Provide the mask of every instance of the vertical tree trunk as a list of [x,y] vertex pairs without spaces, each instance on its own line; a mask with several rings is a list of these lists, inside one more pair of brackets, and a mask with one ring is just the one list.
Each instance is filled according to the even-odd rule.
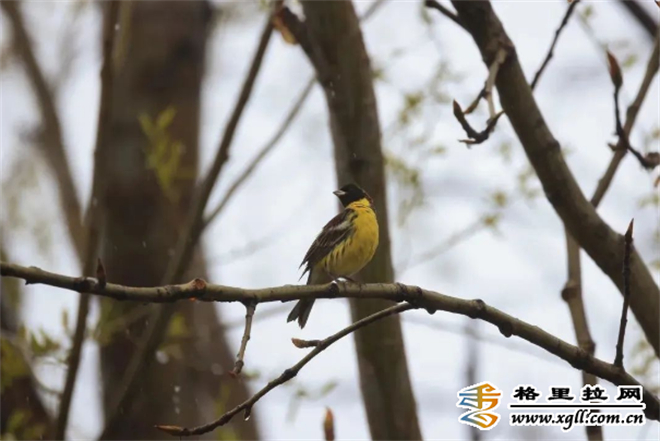
[[[303,6],[306,19],[305,23],[313,51],[322,62],[315,64],[326,94],[335,153],[337,177],[340,185],[355,182],[369,192],[375,201],[380,230],[380,243],[374,259],[360,274],[362,282],[393,282],[394,278],[391,260],[384,164],[380,141],[381,136],[370,64],[353,4],[349,1],[304,1]],[[372,439],[422,439],[409,375],[399,316],[393,316],[377,322],[355,333],[361,387]],[[351,300],[352,320],[358,320],[391,305],[387,300]]]
[[[108,277],[114,282],[138,286],[156,285],[161,282],[191,201],[197,170],[200,99],[206,44],[212,11],[206,1],[164,2],[140,2],[128,3],[120,19],[121,36],[115,56],[115,92],[113,97],[107,191],[104,196],[107,209],[106,230],[102,253]],[[122,419],[106,433],[109,439],[162,439],[162,433],[153,428],[154,424],[198,425],[214,418],[219,409],[231,406],[247,398],[246,386],[227,375],[233,366],[233,356],[225,340],[213,305],[186,302],[178,305],[165,340],[155,359],[151,360],[138,384],[140,388],[130,409],[121,409]],[[102,328],[109,334],[102,339],[101,358],[106,416],[115,410],[110,408],[126,368],[146,325],[145,318],[152,307],[104,300],[102,304]],[[222,437],[256,439],[258,435],[254,421],[245,422],[238,420],[223,429]],[[189,266],[195,277],[204,275],[204,265],[199,252],[196,261]]]

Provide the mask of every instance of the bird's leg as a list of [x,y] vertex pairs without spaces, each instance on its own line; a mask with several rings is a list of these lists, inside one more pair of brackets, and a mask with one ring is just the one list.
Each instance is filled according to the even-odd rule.
[[348,276],[338,276],[333,274],[329,272],[325,272],[331,280],[331,283],[336,283],[334,284],[342,283],[346,283],[351,282],[349,283],[359,284],[359,282],[355,281],[355,280]]

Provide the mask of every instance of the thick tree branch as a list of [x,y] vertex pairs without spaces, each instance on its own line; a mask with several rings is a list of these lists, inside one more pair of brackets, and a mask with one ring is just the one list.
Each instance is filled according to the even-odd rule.
[[359,329],[379,320],[392,315],[401,313],[414,307],[409,304],[400,304],[380,311],[358,321],[325,339],[320,341],[311,352],[290,368],[286,369],[280,376],[270,382],[252,397],[212,422],[195,428],[186,428],[169,425],[160,425],[155,427],[173,436],[184,436],[199,435],[210,432],[216,428],[225,424],[231,420],[237,413],[244,412],[245,418],[249,418],[253,406],[261,398],[275,388],[294,378],[304,366],[335,342]]
[[28,79],[35,93],[42,120],[43,128],[39,141],[48,164],[57,182],[58,198],[73,246],[79,256],[83,256],[85,243],[85,233],[82,222],[82,211],[66,154],[60,121],[51,89],[40,67],[33,50],[29,36],[26,30],[20,10],[20,1],[1,1],[0,6],[11,23],[13,32],[12,36],[15,50],[20,57],[24,65]]
[[[286,302],[303,299],[331,299],[342,298],[365,299],[381,299],[398,302],[408,302],[412,307],[426,309],[429,313],[444,311],[486,321],[496,326],[505,337],[515,335],[561,358],[577,369],[591,373],[616,385],[640,385],[637,381],[623,370],[611,364],[595,358],[579,347],[570,344],[530,324],[488,305],[481,299],[469,300],[449,296],[414,286],[399,284],[366,284],[358,285],[349,283],[318,285],[288,285],[280,287],[257,289],[249,289],[209,284],[199,278],[183,284],[154,287],[131,287],[109,283],[102,287],[95,278],[83,277],[70,277],[45,271],[35,267],[25,267],[0,261],[0,276],[21,278],[28,284],[42,284],[126,301],[168,303],[194,298],[200,301],[215,302],[252,302],[256,304],[272,302]],[[651,392],[644,390],[645,413],[649,419],[660,420],[660,402]]]
[[[550,131],[533,97],[514,50],[500,70],[496,82],[501,104],[541,182],[548,199],[570,233],[622,293],[623,285],[620,275],[620,263],[623,259],[623,237],[610,228],[600,217],[593,206],[584,196],[565,162],[559,144]],[[634,250],[631,260],[631,289],[637,294],[631,298],[631,308],[656,353],[660,354],[660,292],[648,269],[639,255]],[[469,30],[481,52],[483,60],[487,65],[491,64],[501,46],[509,47],[513,45],[488,2],[469,2],[453,1],[454,6]]]
[[[86,239],[83,271],[84,275],[92,274],[97,266],[97,258],[101,234],[101,222],[103,215],[103,204],[100,200],[103,193],[105,184],[104,161],[107,149],[107,142],[109,131],[110,115],[114,81],[112,57],[115,38],[115,26],[118,18],[120,2],[112,1],[104,5],[107,9],[104,16],[102,47],[103,64],[100,75],[101,83],[101,90],[94,161],[93,183],[88,208],[86,223],[88,229]],[[68,358],[68,365],[64,388],[60,402],[55,435],[56,439],[65,439],[69,413],[78,371],[82,349],[87,328],[87,318],[89,310],[90,298],[88,294],[81,293],[79,301],[76,325],[73,338],[73,343]],[[105,283],[105,279],[100,279],[101,286]],[[102,268],[100,259],[98,265]]]

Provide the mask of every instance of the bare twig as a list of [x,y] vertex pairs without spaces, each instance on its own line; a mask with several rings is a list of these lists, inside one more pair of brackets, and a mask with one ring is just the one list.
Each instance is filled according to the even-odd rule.
[[616,347],[616,354],[614,362],[614,366],[623,369],[623,346],[627,321],[627,315],[629,306],[630,294],[630,262],[633,245],[633,236],[634,218],[630,223],[624,236],[624,257],[622,274],[624,282],[624,297],[618,337]]
[[[250,97],[269,42],[272,35],[273,27],[270,13],[267,18],[248,72],[242,86],[240,93],[222,137],[212,166],[196,193],[192,203],[189,216],[178,240],[173,257],[170,261],[163,279],[165,284],[181,280],[204,228],[203,213],[211,193],[222,170],[229,157],[229,150],[244,109]],[[168,305],[155,311],[144,334],[130,362],[118,389],[116,398],[112,402],[111,411],[101,438],[103,438],[108,428],[115,424],[122,408],[129,404],[135,391],[136,382],[147,358],[151,355],[158,345],[174,310],[172,306]]]
[[14,1],[1,1],[0,5],[12,26],[14,47],[24,65],[28,79],[35,93],[42,119],[43,131],[40,141],[45,158],[58,184],[57,188],[59,201],[73,245],[79,256],[83,256],[85,244],[85,233],[82,222],[82,212],[69,164],[67,160],[60,121],[51,89],[39,65],[31,45],[30,39],[24,24],[20,9],[20,2]]
[[241,372],[244,366],[244,357],[247,346],[247,344],[250,339],[253,318],[255,313],[256,307],[256,303],[252,302],[246,303],[245,327],[234,368],[232,372],[235,375],[240,375]]
[[471,104],[463,111],[464,115],[467,115],[472,113],[477,108],[479,103],[481,100],[486,98],[486,89],[485,84],[484,86],[479,93],[475,98]]
[[459,141],[469,146],[474,144],[478,144],[482,143],[488,139],[500,116],[504,113],[500,112],[493,118],[489,119],[486,127],[483,131],[479,132],[473,129],[465,117],[463,112],[458,102],[454,100],[453,103],[453,111],[455,116],[468,136],[468,139],[461,140]]
[[[155,287],[131,287],[108,283],[102,288],[95,278],[86,277],[78,278],[47,272],[35,267],[25,267],[0,261],[0,275],[21,278],[29,284],[44,284],[69,290],[85,292],[115,299],[141,302],[168,303],[194,298],[200,301],[219,302],[285,302],[304,299],[361,298],[376,298],[399,302],[408,300],[417,308],[422,308],[430,312],[440,310],[486,321],[496,326],[505,337],[515,335],[563,359],[576,369],[583,370],[618,385],[636,385],[640,383],[620,368],[591,356],[587,352],[556,337],[535,326],[507,314],[479,300],[469,300],[449,296],[417,287],[400,284],[362,284],[290,285],[272,288],[248,289],[208,284],[200,278],[184,284]],[[649,419],[660,420],[660,402],[651,392],[645,391],[644,398],[646,405],[645,413]]]
[[[479,93],[476,99],[470,105],[467,112],[463,111],[458,103],[454,99],[453,108],[454,114],[470,139],[460,140],[467,145],[480,144],[487,140],[494,129],[500,117],[504,112],[496,113],[492,92],[499,69],[506,60],[508,53],[504,48],[500,48],[489,68],[489,74],[484,87]],[[487,100],[489,109],[489,117],[486,128],[481,133],[474,130],[466,119],[465,114],[473,111],[476,107],[482,98]]]
[[614,90],[615,130],[619,140],[616,148],[620,148],[625,149],[631,152],[646,170],[653,170],[660,162],[660,156],[656,153],[649,153],[646,157],[630,145],[629,136],[626,132],[621,121],[619,101],[619,95],[623,80],[620,68],[615,57],[608,51],[607,56],[610,72],[615,87]]
[[[657,72],[660,64],[660,34],[658,34],[650,57],[647,66],[645,74],[637,94],[633,102],[629,106],[626,113],[626,120],[623,129],[626,140],[630,135],[631,131],[652,82],[653,78]],[[599,181],[596,189],[591,198],[591,204],[597,207],[606,193],[622,160],[625,156],[628,150],[622,143],[623,139],[619,137],[617,146],[614,150],[614,154],[606,171]]]
[[484,95],[489,107],[489,119],[492,120],[500,117],[497,113],[496,114],[492,92],[496,79],[500,68],[507,58],[507,51],[501,47],[496,55],[495,59],[489,68],[489,72],[484,89]]
[[216,428],[229,422],[237,413],[244,412],[248,418],[255,403],[265,395],[275,388],[294,378],[304,366],[335,342],[357,330],[383,318],[409,310],[414,307],[409,304],[399,304],[378,312],[358,321],[321,341],[319,345],[306,356],[293,366],[287,369],[278,377],[270,382],[253,396],[249,399],[224,414],[219,418],[212,422],[204,425],[192,428],[187,428],[169,425],[158,425],[155,427],[173,436],[185,436],[198,435],[210,432]]
[[531,84],[532,91],[534,90],[538,83],[543,72],[547,66],[554,54],[554,50],[562,31],[567,24],[575,8],[578,4],[580,0],[571,1],[559,26],[555,32],[553,40],[546,56],[540,67],[536,73]]
[[435,0],[425,0],[425,7],[437,10],[458,25],[465,29],[465,26],[460,19],[456,14],[456,13],[447,8]]
[[312,77],[301,92],[299,96],[290,109],[287,115],[279,128],[273,136],[262,148],[252,161],[231,185],[218,205],[204,221],[203,228],[207,226],[222,212],[238,189],[251,175],[258,166],[279,142],[299,113],[308,97],[315,83],[315,77]]
[[[103,38],[102,43],[103,63],[100,75],[101,85],[101,93],[98,118],[94,163],[93,181],[86,223],[88,227],[83,265],[83,275],[91,274],[97,266],[98,285],[105,286],[105,271],[99,258],[97,264],[97,255],[101,234],[102,204],[98,201],[105,187],[104,158],[106,149],[114,82],[113,73],[112,58],[115,36],[115,25],[117,21],[120,2],[107,2],[103,26]],[[59,408],[55,436],[57,440],[65,438],[71,402],[78,372],[82,348],[85,338],[90,299],[89,295],[81,292],[72,346],[68,358],[68,368]]]
[[[565,233],[567,248],[567,254],[568,276],[567,281],[561,292],[561,297],[566,303],[568,307],[573,325],[576,339],[578,346],[592,356],[595,354],[595,343],[591,335],[585,309],[582,292],[581,262],[580,255],[580,247],[570,234],[566,229]],[[603,439],[601,426],[586,426],[587,438],[591,441],[597,441]],[[583,385],[593,385],[597,384],[598,380],[596,376],[583,370],[582,373]]]

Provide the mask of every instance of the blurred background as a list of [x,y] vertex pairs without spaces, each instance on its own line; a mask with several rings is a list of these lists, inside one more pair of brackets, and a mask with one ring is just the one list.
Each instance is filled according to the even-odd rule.
[[[300,283],[298,265],[319,230],[338,210],[332,191],[342,184],[342,155],[333,144],[326,98],[307,56],[281,22],[268,34],[268,2],[120,2],[112,40],[112,87],[108,94],[103,141],[96,141],[102,92],[103,38],[110,3],[82,0],[51,2],[3,2],[0,25],[2,260],[70,275],[84,272],[90,206],[102,206],[99,253],[110,282],[147,286],[161,284],[194,205],[194,189],[210,171],[261,41],[264,56],[204,213],[218,212],[203,232],[178,282],[201,276],[214,283],[253,288]],[[362,184],[385,206],[391,244],[365,278],[378,280],[391,262],[394,280],[466,299],[479,298],[572,344],[576,342],[569,310],[560,295],[568,277],[565,233],[505,115],[486,142],[466,148],[463,130],[452,114],[452,99],[467,107],[482,89],[488,72],[469,33],[420,1],[353,1],[371,67],[366,82],[373,84],[380,134],[380,153],[386,181]],[[291,345],[290,338],[321,339],[350,324],[351,312],[347,300],[319,301],[305,330],[284,322],[291,304],[258,305],[241,379],[229,376],[243,331],[244,306],[183,302],[170,311],[161,337],[137,383],[129,406],[114,408],[126,370],[154,316],[154,306],[91,299],[66,438],[157,439],[165,436],[151,427],[155,423],[195,426],[212,420],[294,364],[306,352]],[[605,49],[616,57],[623,72],[622,110],[635,98],[657,35],[659,8],[651,2],[608,1],[579,3],[559,40],[554,55],[535,90],[535,98],[584,194],[591,195],[613,156],[608,144],[616,143],[612,87]],[[453,314],[409,311],[400,320],[409,378],[391,388],[412,387],[420,434],[427,439],[587,439],[585,428],[512,428],[504,421],[492,431],[480,433],[458,423],[457,390],[487,380],[509,394],[517,384],[533,384],[546,395],[552,385],[582,386],[582,375],[567,363],[518,338],[505,339],[492,325]],[[2,437],[29,439],[52,436],[47,429],[57,419],[75,332],[79,294],[2,279]],[[321,439],[326,408],[332,409],[337,439],[373,438],[360,388],[360,371],[353,337],[331,346],[294,379],[260,400],[247,422],[240,417],[206,437],[219,439]],[[632,155],[626,155],[598,211],[612,229],[623,234],[631,218],[635,218],[635,245],[657,281],[660,274],[660,200],[657,171],[645,171]],[[568,2],[494,2],[493,7],[515,45],[526,76],[530,79],[543,61]],[[613,361],[622,300],[619,291],[586,254],[582,253],[582,294],[597,358]],[[624,351],[627,370],[657,394],[660,385],[658,360],[631,313]],[[655,76],[629,139],[641,152],[658,151],[660,135],[660,87]],[[604,427],[603,439],[659,439],[659,424],[654,422],[641,427]],[[468,117],[476,129],[484,128],[489,112],[484,102]],[[104,176],[101,190],[92,198],[94,173]],[[286,3],[297,15],[302,12],[299,2]],[[94,170],[94,150],[104,147]],[[617,394],[614,385],[602,382],[610,395]],[[391,369],[404,370],[400,356]]]

